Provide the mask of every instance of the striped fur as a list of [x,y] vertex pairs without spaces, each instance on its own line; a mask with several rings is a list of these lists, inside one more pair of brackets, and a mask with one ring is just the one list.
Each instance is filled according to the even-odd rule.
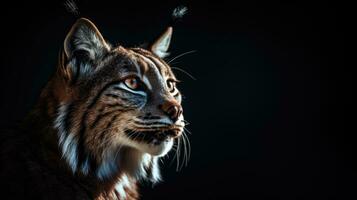
[[[137,48],[112,47],[103,38],[93,23],[86,19],[79,19],[65,38],[64,51],[61,55],[57,71],[48,83],[42,93],[36,113],[47,113],[36,117],[40,117],[48,119],[51,132],[57,133],[55,139],[59,149],[58,155],[60,160],[68,169],[74,178],[80,177],[81,182],[92,189],[94,197],[98,199],[134,199],[138,197],[135,186],[137,181],[146,180],[154,183],[161,180],[158,159],[170,151],[174,142],[181,134],[185,125],[181,108],[181,96],[179,90],[175,87],[176,79],[169,66],[159,56],[164,55],[168,48],[171,34],[161,36],[157,44],[152,44],[162,51],[159,55],[153,51]],[[132,78],[139,81],[139,88],[131,88],[125,81]],[[172,109],[167,111],[167,105],[174,110],[177,115],[172,115]],[[165,43],[163,48],[161,43],[165,37]]]

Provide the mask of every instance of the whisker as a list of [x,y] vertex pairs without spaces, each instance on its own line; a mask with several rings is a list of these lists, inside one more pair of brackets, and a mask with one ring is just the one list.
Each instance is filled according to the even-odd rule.
[[185,126],[186,126],[190,124],[190,123],[186,121],[186,123],[184,120]]
[[182,119],[183,122],[185,122],[189,123],[188,120]]
[[187,133],[192,134],[188,129],[184,127],[184,129]]
[[173,149],[175,152],[175,153],[171,161],[170,162],[169,166],[171,166],[172,165],[174,160],[176,159],[177,155],[177,151],[179,147],[178,146],[177,142],[175,142],[174,146],[173,144]]
[[[188,137],[184,131],[183,135],[186,139],[188,146],[188,158],[187,162],[189,161],[191,156],[191,145]],[[186,164],[187,167],[187,163],[186,162]]]
[[191,79],[196,80],[197,80],[195,77],[186,71],[178,67],[171,67],[171,69],[175,69],[182,72],[191,78]]
[[179,168],[180,164],[179,165],[180,161],[180,157],[181,151],[180,153],[181,149],[181,141],[180,143],[181,139],[180,137],[178,140],[178,147],[176,159],[177,163],[176,167],[176,171],[179,171]]
[[182,169],[185,164],[186,162],[187,164],[187,146],[186,142],[185,137],[182,137],[183,145],[184,149],[183,160],[181,166],[180,170],[181,169]]
[[162,164],[164,164],[164,161],[161,159],[159,159]]
[[190,51],[189,51],[182,53],[177,56],[176,56],[167,62],[169,64],[173,61],[183,56],[189,54],[197,52],[195,51],[197,50],[192,50]]

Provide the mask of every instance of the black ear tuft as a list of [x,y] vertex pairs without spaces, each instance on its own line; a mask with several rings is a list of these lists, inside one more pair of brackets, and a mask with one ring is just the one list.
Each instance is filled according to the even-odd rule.
[[162,58],[163,58],[169,55],[168,49],[169,49],[170,44],[172,36],[173,28],[174,24],[186,14],[188,9],[184,6],[178,6],[178,7],[174,9],[172,13],[172,17],[169,25],[164,32],[160,35],[158,39],[154,40],[156,41],[150,45],[150,49],[153,53]]
[[67,0],[64,2],[64,6],[67,11],[72,14],[76,16],[79,16],[80,13],[79,12],[78,6],[76,4],[74,0]]
[[188,9],[186,8],[188,7],[183,6],[179,6],[173,10],[172,14],[172,18],[173,22],[174,22],[179,19],[180,19],[186,14]]

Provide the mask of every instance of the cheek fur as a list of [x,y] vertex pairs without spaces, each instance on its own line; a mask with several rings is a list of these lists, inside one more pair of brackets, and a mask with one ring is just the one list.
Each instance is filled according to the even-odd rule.
[[132,119],[133,112],[127,112],[117,111],[104,116],[100,123],[98,123],[94,128],[92,123],[92,129],[87,132],[86,141],[87,146],[90,151],[97,155],[98,159],[100,159],[102,154],[105,150],[105,149],[109,147],[114,148],[120,145],[120,139],[124,133],[124,131]]

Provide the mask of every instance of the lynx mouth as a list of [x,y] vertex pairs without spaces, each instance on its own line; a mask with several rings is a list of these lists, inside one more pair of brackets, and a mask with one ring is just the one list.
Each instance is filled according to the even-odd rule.
[[126,130],[125,132],[126,136],[132,140],[140,142],[143,142],[156,145],[159,145],[164,142],[167,142],[173,138],[176,138],[180,136],[181,132],[180,130],[174,129],[171,129],[167,130],[139,130],[141,131],[133,130]]

